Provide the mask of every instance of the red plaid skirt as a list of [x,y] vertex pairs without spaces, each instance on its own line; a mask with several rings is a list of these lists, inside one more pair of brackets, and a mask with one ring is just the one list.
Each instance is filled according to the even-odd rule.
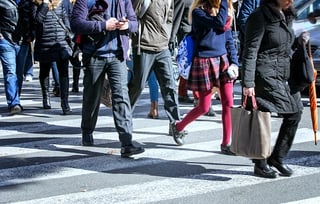
[[210,58],[206,58],[196,57],[193,59],[193,63],[190,72],[188,80],[188,84],[187,86],[189,90],[196,91],[208,91],[212,89],[212,87],[220,87],[220,83],[222,83],[233,82],[227,77],[226,73],[227,69],[229,66],[229,62],[227,56],[228,55],[222,55],[222,56]]

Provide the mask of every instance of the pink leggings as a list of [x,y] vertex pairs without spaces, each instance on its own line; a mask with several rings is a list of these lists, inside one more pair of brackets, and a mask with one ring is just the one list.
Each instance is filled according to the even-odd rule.
[[[231,108],[233,105],[233,84],[234,83],[231,82],[227,83],[221,84],[220,88],[220,92],[221,96],[220,100],[222,104],[222,114],[223,134],[222,145],[224,146],[229,144],[230,142],[232,131]],[[211,94],[212,96],[211,90],[203,92],[199,92],[199,101],[198,106],[194,108],[180,121],[176,123],[177,130],[180,131],[184,130],[185,127],[190,123],[195,120],[202,115],[208,112],[211,104]]]

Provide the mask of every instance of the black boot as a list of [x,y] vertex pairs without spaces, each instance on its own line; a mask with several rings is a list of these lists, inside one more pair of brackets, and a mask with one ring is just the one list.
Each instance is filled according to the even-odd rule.
[[46,109],[51,109],[50,99],[49,90],[49,77],[44,77],[46,78],[39,78],[42,91],[43,101],[43,108]]
[[68,77],[60,77],[60,84],[61,100],[61,107],[64,115],[69,115],[73,112],[72,111],[69,105],[68,98],[69,85],[69,81]]
[[79,83],[80,69],[78,68],[73,68],[73,80],[72,89],[71,91],[75,93],[78,93],[79,91]]

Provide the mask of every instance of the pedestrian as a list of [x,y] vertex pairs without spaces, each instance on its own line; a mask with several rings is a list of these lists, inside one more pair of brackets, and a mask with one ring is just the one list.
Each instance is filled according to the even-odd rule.
[[238,14],[237,20],[237,24],[239,28],[239,37],[240,45],[239,56],[240,60],[241,60],[244,43],[245,35],[245,28],[247,20],[249,16],[255,9],[259,7],[260,3],[260,0],[242,0],[242,1]]
[[158,106],[159,88],[156,76],[155,77],[154,71],[151,71],[150,75],[148,79],[149,92],[150,98],[150,102],[151,102],[150,106],[150,110],[148,114],[147,113],[147,118],[154,119],[159,119]]
[[23,110],[22,106],[20,104],[19,91],[18,80],[16,72],[16,60],[17,54],[19,50],[19,45],[14,42],[13,37],[18,21],[18,14],[17,5],[14,0],[2,0],[0,3],[0,14],[1,12],[0,19],[0,60],[2,64],[2,67],[4,79],[4,84],[7,103],[10,115],[13,115],[19,113]]
[[[134,65],[133,72],[133,76],[129,83],[129,94],[132,108],[134,110],[136,103],[144,88],[150,74],[151,70],[153,70],[159,84],[161,93],[164,103],[164,108],[171,123],[180,120],[180,114],[178,100],[176,83],[173,74],[173,69],[171,55],[168,46],[172,27],[173,1],[153,0],[150,4],[143,16],[139,19],[141,27],[141,32],[133,36],[132,41],[133,61]],[[141,8],[144,3],[144,0],[132,0],[137,16],[140,16]],[[182,139],[185,135],[185,131],[178,134],[174,134],[177,144],[182,144]],[[169,128],[169,134],[172,134]]]
[[35,37],[34,34],[34,24],[32,15],[32,11],[33,5],[32,0],[21,0],[18,4],[18,11],[19,17],[16,29],[15,28],[14,40],[20,47],[17,58],[16,64],[17,63],[16,75],[17,73],[19,92],[20,97],[24,79],[27,81],[32,81],[33,77],[33,42]]
[[82,120],[81,124],[82,134],[82,144],[85,146],[93,146],[93,132],[95,128],[99,111],[101,95],[106,72],[110,83],[112,94],[112,109],[114,121],[121,145],[121,157],[127,157],[144,152],[143,146],[134,145],[132,139],[132,115],[130,102],[128,94],[128,70],[126,64],[128,57],[129,41],[128,34],[137,31],[138,27],[138,22],[130,1],[118,0],[101,0],[93,1],[92,6],[88,6],[94,10],[99,9],[101,5],[107,4],[107,8],[104,7],[103,15],[104,21],[91,21],[87,18],[89,10],[87,3],[91,1],[83,0],[77,0],[73,8],[71,19],[71,26],[75,34],[86,34],[105,33],[98,43],[92,43],[91,38],[84,36],[82,46],[84,67],[83,90]]
[[[284,162],[292,145],[301,117],[303,106],[301,99],[300,91],[295,91],[289,87],[288,82],[290,67],[290,57],[295,39],[295,35],[292,26],[292,21],[295,17],[295,12],[292,4],[293,0],[261,0],[260,7],[253,12],[249,17],[246,24],[244,49],[242,65],[242,83],[244,96],[255,96],[257,103],[258,109],[262,111],[276,113],[283,118],[276,142],[271,155],[268,159],[253,159],[255,175],[266,178],[277,178],[277,173],[269,166],[273,166],[279,171],[281,176],[291,176],[293,172]],[[308,33],[303,33],[300,37],[304,42],[308,42]]]
[[[34,56],[36,61],[39,61],[40,69],[39,77],[43,99],[43,109],[51,109],[49,90],[49,74],[53,62],[56,62],[59,75],[60,90],[61,106],[63,115],[68,115],[72,113],[68,100],[69,94],[69,77],[68,73],[69,63],[69,57],[72,51],[66,40],[67,34],[60,22],[64,24],[67,29],[70,29],[69,16],[68,18],[67,9],[64,5],[63,1],[69,1],[67,0],[35,0],[34,12],[33,16],[36,24],[36,37],[34,49]],[[59,23],[57,18],[62,19]]]
[[[233,105],[233,81],[237,78],[238,59],[231,28],[233,13],[232,0],[197,0],[193,2],[190,11],[190,20],[192,23],[192,35],[195,39],[194,57],[188,81],[188,88],[199,93],[199,104],[194,108],[180,121],[172,125],[173,132],[179,132],[184,130],[186,126],[208,111],[211,105],[212,91],[213,87],[219,87],[220,91],[222,108],[222,118],[223,134],[221,146],[221,153],[229,155],[234,155],[230,150],[231,135],[232,131],[231,116],[231,108]],[[233,77],[227,73],[234,71]]]

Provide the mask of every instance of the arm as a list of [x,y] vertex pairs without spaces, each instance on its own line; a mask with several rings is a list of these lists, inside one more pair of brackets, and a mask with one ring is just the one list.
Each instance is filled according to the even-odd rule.
[[227,21],[228,13],[228,1],[226,0],[222,0],[218,14],[216,16],[212,16],[208,13],[201,9],[197,8],[192,11],[192,24],[198,25],[202,27],[217,29],[217,30],[223,28]]
[[240,8],[239,15],[237,19],[239,27],[241,32],[245,33],[245,27],[247,20],[249,16],[253,11],[254,9],[258,7],[258,1],[256,0],[243,0],[243,1]]
[[134,11],[131,1],[124,1],[126,2],[125,6],[126,12],[126,18],[128,21],[128,31],[131,33],[137,32],[138,30],[138,24],[137,17]]
[[238,66],[239,66],[237,52],[236,47],[235,49],[234,39],[232,35],[232,32],[230,28],[229,30],[225,31],[226,41],[226,47],[228,55],[228,58],[230,62],[229,64],[234,64]]
[[242,65],[242,85],[247,88],[251,88],[255,87],[255,79],[256,63],[257,57],[262,39],[265,31],[264,24],[265,21],[262,13],[260,12],[256,12],[258,13],[253,13],[248,19],[246,26],[246,30],[245,41],[243,58]]
[[91,21],[87,20],[88,13],[87,0],[77,0],[73,8],[73,9],[71,17],[71,28],[74,33],[79,34],[90,34],[103,32],[106,28],[106,21]]

